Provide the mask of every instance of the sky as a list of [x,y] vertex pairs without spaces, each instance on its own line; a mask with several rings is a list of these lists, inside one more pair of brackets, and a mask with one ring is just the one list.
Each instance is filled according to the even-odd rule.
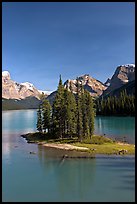
[[57,87],[59,79],[59,75],[61,74],[63,83],[68,79],[74,79],[78,76],[87,74],[103,82],[112,77],[117,66],[122,64],[135,63],[135,2],[2,2],[2,71],[9,71],[12,79],[19,83],[24,82],[28,82],[33,83],[35,87],[41,90],[54,91]]

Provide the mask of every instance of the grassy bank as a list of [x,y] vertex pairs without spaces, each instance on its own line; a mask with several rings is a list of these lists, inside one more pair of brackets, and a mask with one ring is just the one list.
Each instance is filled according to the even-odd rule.
[[64,148],[65,146],[65,144],[70,144],[74,146],[80,147],[84,147],[88,148],[88,152],[96,155],[97,154],[107,154],[126,155],[134,155],[135,153],[135,145],[133,144],[122,143],[111,139],[104,136],[93,135],[92,138],[92,140],[84,140],[81,142],[78,141],[78,138],[74,138],[70,139],[71,138],[55,139],[51,139],[51,137],[43,133],[39,133],[38,132],[34,133],[29,133],[21,136],[25,138],[26,138],[27,141],[33,143],[43,144],[43,146],[46,142],[46,144],[50,143],[57,144],[64,144]]

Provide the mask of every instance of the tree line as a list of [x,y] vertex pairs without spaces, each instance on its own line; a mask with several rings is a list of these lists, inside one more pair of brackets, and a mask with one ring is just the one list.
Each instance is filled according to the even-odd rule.
[[59,82],[55,99],[52,106],[50,104],[48,100],[43,98],[42,103],[41,103],[37,112],[37,130],[40,132],[44,132],[52,136],[52,138],[77,137],[78,137],[79,141],[81,141],[84,139],[91,139],[91,138],[94,133],[94,120],[95,114],[94,103],[92,97],[88,91],[84,90],[84,89],[81,82],[80,82],[77,77],[76,84],[76,94],[73,94],[72,90],[72,86],[71,82],[70,85],[69,90],[63,86],[61,76],[60,77]]
[[135,95],[128,95],[126,91],[127,90],[123,90],[120,94],[120,96],[118,97],[114,96],[110,96],[106,98],[100,98],[96,100],[96,114],[99,115],[116,115],[131,116],[135,116]]

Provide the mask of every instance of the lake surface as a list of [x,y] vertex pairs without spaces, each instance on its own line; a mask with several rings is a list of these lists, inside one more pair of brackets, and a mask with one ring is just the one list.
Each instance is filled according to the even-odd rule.
[[[36,110],[22,110],[20,111],[3,111],[2,114],[2,201],[5,202],[47,202],[53,201],[64,202],[68,201],[107,202],[135,202],[135,156],[102,156],[92,159],[67,159],[63,160],[58,156],[62,154],[62,150],[43,147],[40,145],[27,143],[24,138],[19,136],[23,133],[36,131]],[[95,133],[105,134],[113,137],[122,138],[124,134],[130,142],[134,143],[135,139],[135,119],[131,117],[123,118],[125,117],[97,117],[95,123]],[[29,154],[30,150],[36,152],[36,154]]]
[[105,134],[106,136],[117,139],[118,140],[122,141],[124,140],[128,142],[128,143],[135,144],[135,117],[120,117],[112,116],[114,117],[104,116],[97,116],[95,120],[95,133],[101,135]]

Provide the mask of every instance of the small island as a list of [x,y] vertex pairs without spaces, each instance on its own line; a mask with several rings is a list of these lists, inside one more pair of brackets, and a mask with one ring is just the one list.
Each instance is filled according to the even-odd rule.
[[89,158],[89,154],[92,157],[94,157],[99,154],[112,155],[134,155],[135,153],[135,145],[117,141],[111,139],[104,136],[94,135],[92,137],[92,142],[91,142],[88,140],[83,140],[83,142],[81,142],[77,139],[79,138],[70,138],[52,139],[48,138],[46,134],[44,133],[34,132],[36,133],[29,133],[22,135],[21,136],[26,139],[28,143],[37,143],[38,145],[42,145],[46,147],[56,148],[66,150],[76,150],[82,152],[87,152],[87,158]]

